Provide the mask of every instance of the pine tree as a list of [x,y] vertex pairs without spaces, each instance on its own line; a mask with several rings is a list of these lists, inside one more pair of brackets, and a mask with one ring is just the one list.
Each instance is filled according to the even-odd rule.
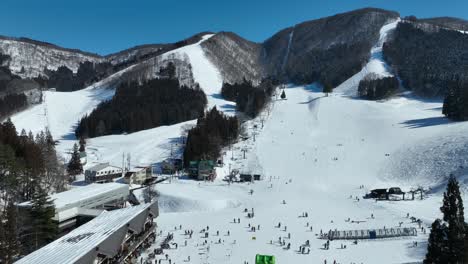
[[443,204],[441,208],[440,208],[443,214],[443,220],[448,223],[448,254],[450,263],[457,263],[462,261],[464,256],[465,225],[464,218],[464,211],[463,202],[460,193],[458,181],[456,179],[452,174],[448,180],[447,189],[444,195]]
[[329,84],[324,84],[323,89],[323,93],[325,93],[327,97],[328,96],[330,92],[331,94],[333,90],[333,87]]
[[77,175],[81,174],[83,172],[83,168],[80,159],[80,153],[79,153],[77,144],[75,143],[73,147],[73,150],[71,158],[68,164],[67,170],[68,174],[74,177]]
[[458,120],[460,119],[460,115],[457,88],[453,83],[448,89],[447,93],[444,99],[442,113],[449,118],[454,120]]
[[4,228],[4,224],[2,224],[6,221],[5,217],[6,218],[5,214],[0,214],[0,263],[6,263],[7,250],[6,243]]
[[285,98],[286,100],[286,95],[284,89],[283,90],[281,94],[280,98],[284,100]]
[[79,150],[80,152],[84,152],[85,150],[86,141],[85,140],[82,136],[79,141],[79,146],[80,144]]
[[10,200],[8,203],[6,210],[6,219],[3,230],[4,236],[3,246],[5,250],[4,254],[4,258],[2,263],[13,263],[13,259],[18,255],[19,251],[18,233],[17,224],[18,220],[16,208],[14,202]]
[[26,231],[28,232],[23,236],[25,239],[25,244],[28,245],[27,250],[29,251],[33,251],[53,241],[56,237],[58,228],[56,223],[54,223],[53,218],[55,215],[55,207],[53,201],[49,199],[49,197],[44,189],[37,183],[31,202],[31,208],[29,217],[30,225]]
[[461,198],[458,182],[454,176],[450,175],[447,186],[446,192],[444,193],[443,204],[440,209],[443,214],[443,223],[439,218],[433,223],[428,245],[428,251],[424,263],[433,264],[443,264],[447,263],[452,264],[463,263],[463,260],[467,257],[466,250],[467,244],[465,244],[467,239],[467,233],[466,224],[464,221],[464,213],[463,202]]
[[425,259],[423,264],[429,264],[448,263],[447,255],[445,253],[447,250],[447,243],[446,239],[447,235],[447,227],[440,219],[436,219],[432,225],[431,231],[428,242],[428,251]]

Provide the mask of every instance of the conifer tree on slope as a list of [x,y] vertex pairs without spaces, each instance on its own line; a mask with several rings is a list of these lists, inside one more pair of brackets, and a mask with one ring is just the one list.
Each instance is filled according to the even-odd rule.
[[463,202],[460,193],[458,181],[456,179],[452,174],[449,179],[446,192],[444,194],[443,204],[441,208],[440,208],[444,216],[443,220],[448,223],[448,232],[447,236],[448,240],[448,249],[449,263],[461,263],[464,256],[465,225],[464,218],[464,211]]
[[283,90],[281,94],[280,98],[284,100],[285,98],[286,100],[286,95],[284,89]]
[[448,264],[452,264],[463,263],[463,261],[466,257],[466,247],[465,243],[467,230],[466,229],[466,224],[464,221],[464,213],[463,202],[461,198],[458,182],[455,177],[451,175],[448,182],[446,192],[444,193],[443,206],[440,208],[443,215],[444,224],[439,218],[433,223],[431,233],[428,244],[428,251],[424,263],[429,264],[437,264],[441,263]]
[[428,251],[424,263],[430,264],[443,263],[448,263],[447,255],[444,253],[447,252],[447,243],[445,242],[447,235],[447,231],[448,229],[445,223],[443,223],[440,219],[436,219],[433,223],[431,228],[431,232],[428,241]]
[[17,224],[18,220],[16,208],[15,204],[11,199],[7,205],[5,215],[6,220],[3,224],[3,240],[0,242],[4,251],[0,255],[0,263],[13,263],[13,261],[19,252],[18,231]]
[[331,94],[333,90],[333,87],[329,84],[325,84],[323,87],[323,93],[325,93],[327,97],[328,96],[330,92]]
[[53,201],[49,199],[49,197],[45,190],[37,183],[31,202],[30,221],[30,225],[26,232],[28,233],[23,236],[27,245],[29,241],[28,251],[33,251],[51,242],[56,238],[57,232],[57,224],[53,222],[52,218],[55,216],[55,207]]
[[68,164],[67,171],[69,174],[70,175],[74,177],[75,176],[82,173],[83,172],[83,168],[80,159],[80,155],[79,153],[77,144],[75,143],[73,147],[73,150],[71,158]]

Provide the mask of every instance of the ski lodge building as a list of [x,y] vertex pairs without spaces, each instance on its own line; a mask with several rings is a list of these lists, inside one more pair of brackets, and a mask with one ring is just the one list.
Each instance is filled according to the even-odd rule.
[[134,263],[136,260],[136,254],[142,247],[146,247],[156,239],[156,225],[153,221],[159,214],[157,201],[153,202],[111,211],[103,211],[94,219],[49,244],[35,251],[15,263],[22,264],[30,263],[39,264],[55,264],[74,263],[79,264],[102,263]]
[[[81,187],[76,187],[68,191],[63,192],[51,195],[50,198],[53,202],[55,206],[55,215],[53,219],[58,225],[60,233],[68,231],[85,222],[99,215],[105,210],[110,210],[124,207],[129,195],[129,186],[125,184],[115,183],[108,183],[104,184],[92,184]],[[31,201],[21,203],[18,205],[20,212],[24,211],[25,213],[31,206]]]
[[137,184],[141,185],[151,180],[152,178],[152,167],[150,166],[139,166],[132,169],[125,173],[124,180],[125,183],[130,184]]
[[90,183],[101,183],[110,182],[114,179],[122,176],[122,172],[123,172],[122,168],[110,165],[109,163],[100,163],[86,170],[85,171],[85,182]]

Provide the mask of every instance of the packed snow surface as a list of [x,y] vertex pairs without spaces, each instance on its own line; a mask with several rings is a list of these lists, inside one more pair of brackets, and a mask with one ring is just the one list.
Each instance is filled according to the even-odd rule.
[[[360,79],[370,72],[385,76],[391,73],[381,59],[381,44],[390,30],[396,26],[396,22],[382,27],[381,40],[372,51],[372,59],[363,71],[340,86],[327,98],[316,85],[285,88],[287,100],[274,100],[258,118],[244,123],[245,133],[243,139],[223,151],[224,166],[217,168],[218,178],[213,182],[196,182],[183,177],[158,184],[161,214],[156,220],[163,234],[172,233],[179,249],[164,250],[173,263],[185,263],[190,255],[190,263],[254,263],[255,253],[274,255],[279,263],[331,263],[335,260],[339,263],[404,263],[421,262],[426,251],[428,235],[406,216],[422,219],[422,227],[427,228],[440,214],[439,209],[447,175],[452,172],[459,176],[466,201],[467,165],[467,122],[453,123],[441,115],[442,101],[427,101],[407,93],[381,102],[360,100],[353,97]],[[115,165],[120,164],[123,152],[131,153],[132,163],[152,163],[161,161],[180,149],[178,145],[182,132],[196,121],[189,121],[184,123],[125,135],[110,136],[91,139],[87,147],[89,161],[110,161]],[[72,131],[77,118],[111,95],[107,90],[91,89],[78,92],[72,97],[62,93],[47,93],[46,100],[49,110],[49,126],[56,139],[65,140]],[[219,98],[222,80],[217,70],[206,58],[198,43],[173,51],[182,56],[188,56],[192,65],[194,77],[208,96],[209,103],[230,114],[234,113],[234,105]],[[324,250],[320,232],[399,227],[417,227],[418,236],[386,239],[351,241],[331,241],[330,250]],[[420,186],[433,189],[422,200],[402,201],[376,201],[361,199],[364,194],[374,188],[401,187],[404,192]],[[33,129],[44,124],[43,107],[39,106],[15,116],[13,120],[18,128]],[[264,180],[253,183],[228,183],[222,180],[230,169],[262,174]],[[301,254],[297,251],[309,239],[310,254]],[[279,237],[292,245],[290,250],[278,243]],[[254,218],[248,218],[243,209],[256,212]],[[184,230],[194,230],[192,238],[184,235]],[[208,239],[201,231],[208,228]],[[302,217],[307,211],[308,217]]]
[[[278,263],[331,263],[335,260],[339,263],[407,263],[421,261],[425,255],[427,235],[419,228],[419,236],[371,240],[360,240],[356,246],[350,241],[332,241],[329,251],[322,249],[326,240],[319,239],[320,232],[331,230],[354,230],[398,227],[401,221],[403,227],[418,227],[407,215],[421,219],[426,230],[439,213],[443,189],[434,189],[424,200],[404,201],[376,201],[361,199],[364,194],[374,188],[387,188],[397,186],[407,191],[420,185],[436,188],[453,169],[453,164],[466,166],[468,162],[447,154],[441,155],[431,148],[452,142],[463,143],[456,154],[466,156],[467,137],[463,133],[468,127],[468,123],[450,123],[440,113],[441,102],[426,102],[408,95],[382,102],[367,101],[354,99],[339,93],[327,97],[315,86],[286,88],[287,100],[278,100],[258,118],[246,125],[250,138],[234,145],[232,150],[226,149],[224,159],[226,164],[218,170],[218,179],[212,183],[198,182],[182,179],[159,185],[161,214],[157,221],[162,233],[173,232],[178,249],[165,251],[175,263],[182,263],[191,255],[191,263],[253,263],[256,253],[275,255]],[[248,172],[253,171],[261,172],[265,180],[253,183],[228,183],[222,180],[228,166]],[[310,254],[300,254],[297,249],[310,240]],[[278,243],[279,237],[292,245],[290,251]],[[183,234],[185,229],[194,229],[194,235],[191,239]],[[248,218],[243,208],[255,212],[255,218]],[[209,226],[209,238],[199,232]],[[408,166],[416,154],[418,163]],[[248,149],[245,160],[241,149]],[[255,226],[258,230],[252,232],[248,226]],[[308,212],[308,217],[301,217],[304,212]],[[233,223],[239,217],[241,224]],[[341,249],[341,244],[346,245],[346,249]],[[265,125],[261,129],[262,118]]]

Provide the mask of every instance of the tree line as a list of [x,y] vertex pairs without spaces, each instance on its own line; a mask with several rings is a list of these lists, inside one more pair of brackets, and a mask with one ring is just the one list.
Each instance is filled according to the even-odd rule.
[[190,161],[207,160],[205,159],[216,160],[220,155],[221,149],[235,140],[239,134],[240,127],[237,117],[232,117],[226,116],[214,107],[205,113],[205,115],[197,120],[197,125],[190,130],[189,130],[183,155],[184,162],[184,166],[188,167]]
[[0,53],[0,121],[12,114],[26,107],[28,103],[27,104],[27,99],[25,95],[21,93],[20,94],[12,93],[8,92],[8,86],[11,81],[17,79],[21,79],[20,77],[12,73],[8,68],[9,67],[1,66],[3,62],[11,58],[7,55],[5,55]]
[[77,138],[82,138],[95,137],[113,134],[130,133],[165,125],[170,125],[199,118],[203,114],[207,101],[206,97],[202,90],[198,88],[189,88],[184,86],[180,86],[178,80],[174,79],[154,79],[141,84],[133,83],[123,83],[117,88],[116,93],[111,100],[99,104],[95,110],[90,114],[82,118],[76,130],[76,134]]
[[82,89],[108,76],[114,72],[113,67],[110,63],[106,62],[100,63],[94,63],[87,61],[80,63],[77,72],[74,74],[72,70],[65,66],[61,66],[56,70],[52,70],[46,69],[45,73],[47,77],[43,76],[40,76],[34,79],[43,87],[55,88],[58,91],[73,91]]
[[0,120],[2,120],[8,116],[21,110],[27,107],[28,105],[27,99],[26,95],[22,94],[9,94],[2,98],[0,98]]
[[[20,256],[27,254],[52,241],[56,234],[56,224],[51,221],[55,211],[53,204],[48,198],[48,192],[59,192],[64,190],[68,181],[63,164],[58,158],[55,149],[55,142],[49,131],[41,132],[34,136],[31,132],[27,133],[23,129],[19,135],[10,119],[0,125],[0,263],[11,263]],[[25,201],[31,201],[31,209],[25,214],[19,214],[16,205]]]
[[388,97],[395,93],[399,88],[399,82],[397,78],[393,76],[389,77],[380,78],[376,77],[371,77],[365,78],[359,82],[358,91],[358,96],[370,100],[380,100]]
[[411,22],[399,23],[393,34],[392,39],[386,42],[383,47],[383,51],[385,60],[390,63],[397,72],[405,87],[414,91],[420,95],[427,96],[445,96],[447,87],[453,79],[467,79],[468,75],[468,35],[452,30],[440,29],[436,31],[428,31],[421,29],[415,24]]
[[227,83],[223,83],[221,94],[224,99],[231,101],[236,102],[236,110],[244,113],[248,116],[252,118],[256,117],[267,104],[271,99],[272,94],[275,90],[275,86],[278,85],[278,81],[271,79],[264,79],[256,88],[251,82],[244,79],[242,83],[237,83],[231,84]]

